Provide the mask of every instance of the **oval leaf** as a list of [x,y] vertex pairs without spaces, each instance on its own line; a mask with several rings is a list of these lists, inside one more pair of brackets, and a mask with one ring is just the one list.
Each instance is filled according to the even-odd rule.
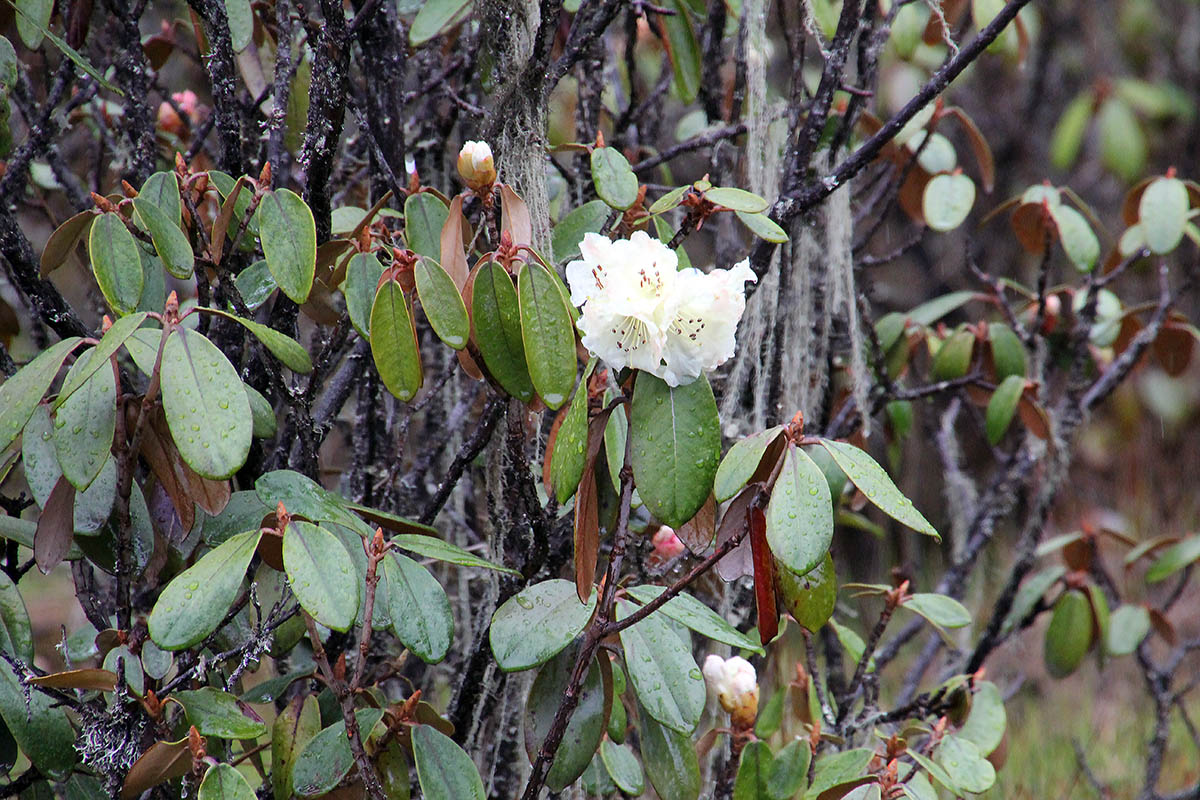
[[555,225],[552,234],[552,250],[555,261],[560,262],[579,257],[580,253],[579,245],[587,232],[600,233],[612,212],[608,205],[603,200],[593,200],[574,209]]
[[496,262],[489,262],[477,269],[472,284],[472,315],[473,335],[487,369],[505,391],[526,403],[533,399],[533,387],[526,363],[521,327],[521,318],[516,289],[506,270]]
[[250,562],[257,548],[262,533],[257,529],[233,536],[198,560],[194,565],[174,578],[160,595],[148,619],[149,632],[156,645],[165,650],[181,650],[197,644],[217,627],[235,600]]
[[215,765],[208,770],[198,790],[198,800],[254,800],[256,796],[249,784],[237,769],[225,763]]
[[424,797],[428,800],[486,800],[481,778],[472,760],[453,740],[430,725],[422,724],[412,728],[412,744],[418,779]]
[[164,211],[147,199],[140,196],[133,200],[135,213],[145,229],[150,235],[156,252],[169,273],[176,278],[185,279],[192,277],[194,269],[194,254],[189,241],[177,223],[171,220]]
[[91,228],[88,248],[93,270],[102,293],[111,308],[118,314],[125,314],[136,311],[145,282],[139,246],[119,215],[113,212],[106,212],[96,219]]
[[[579,691],[579,702],[569,722],[546,779],[547,786],[554,792],[562,791],[583,774],[597,750],[606,727],[605,712],[606,701],[600,665],[594,660],[590,665]],[[532,762],[550,729],[570,679],[577,655],[577,648],[567,648],[541,667],[530,689],[525,711],[525,750]]]
[[734,496],[751,478],[759,467],[764,454],[782,431],[782,426],[777,426],[746,437],[733,444],[720,463],[714,479],[713,492],[717,502],[723,502]]
[[832,541],[833,528],[832,501],[828,484],[819,466],[805,452],[790,444],[784,456],[784,463],[773,489],[766,511],[766,536],[771,551],[785,568],[802,576],[819,565],[827,554]]
[[929,227],[937,231],[943,232],[953,230],[963,223],[973,207],[976,194],[975,184],[967,175],[959,174],[936,174],[925,186],[922,203],[922,212]]
[[[419,192],[408,196],[404,204],[405,222],[405,239],[409,249],[427,258],[436,259],[441,258],[441,231],[449,216],[448,208],[437,195],[429,192]],[[438,2],[434,0],[426,5]]]
[[[666,727],[683,734],[690,734],[695,728],[704,710],[707,694],[705,681],[692,655],[690,646],[657,614],[653,614],[619,633],[629,677],[640,703],[648,714]],[[637,610],[637,606],[625,601],[618,601],[618,620],[627,618]]]
[[388,614],[392,622],[392,629],[403,645],[427,663],[436,663],[445,658],[453,637],[454,624],[452,610],[444,589],[428,570],[403,555],[394,554],[384,559],[382,576],[387,585]]
[[988,403],[985,420],[986,433],[989,443],[996,445],[1003,437],[1016,411],[1027,382],[1023,375],[1011,375],[1002,381],[993,394]]
[[249,403],[236,370],[220,350],[204,336],[181,326],[169,336],[163,349],[161,369],[161,391],[164,410],[173,441],[187,464],[203,477],[219,480],[231,477],[245,462],[251,442],[253,423]]
[[226,739],[254,739],[267,733],[267,726],[262,720],[248,715],[249,707],[241,705],[234,695],[212,687],[204,687],[196,690],[175,692],[169,696],[184,707],[190,724],[196,727],[200,735]]
[[358,609],[357,582],[351,579],[355,572],[354,565],[345,549],[333,534],[309,522],[293,521],[288,527],[283,538],[283,562],[291,587],[303,609],[317,621],[331,629],[344,632],[354,625]]
[[543,664],[566,647],[587,625],[595,608],[596,596],[594,589],[587,604],[580,603],[574,583],[560,579],[552,579],[531,586],[505,602],[493,615],[489,636],[491,647],[499,665],[505,672],[527,669]]
[[1147,186],[1140,199],[1138,216],[1146,244],[1153,253],[1162,254],[1172,252],[1182,239],[1187,221],[1190,203],[1186,185],[1178,178],[1158,178]]
[[315,221],[311,210],[301,197],[286,188],[265,192],[255,214],[258,223],[261,245],[269,270],[282,291],[294,302],[301,304],[306,301],[311,290],[315,276],[317,247]]
[[530,377],[535,389],[550,409],[560,408],[569,396],[577,376],[577,363],[574,326],[567,305],[552,276],[542,265],[532,262],[522,267],[518,277],[518,292],[522,337]]
[[383,267],[374,253],[356,253],[348,262],[346,276],[341,286],[346,302],[347,311],[351,322],[361,337],[369,339],[370,329],[370,317],[380,279],[383,273]]
[[370,316],[371,350],[379,375],[385,386],[395,397],[407,402],[413,398],[423,383],[423,376],[419,349],[407,299],[399,283],[389,280],[379,287]]
[[633,172],[627,159],[618,149],[610,147],[595,147],[590,156],[591,172],[597,195],[611,207],[621,210],[628,209],[636,201],[639,187],[637,177]]
[[[94,373],[57,410],[54,423],[54,444],[63,475],[79,491],[87,489],[107,462],[114,440],[116,421],[116,378],[111,364],[95,348],[84,353],[74,364],[64,380],[65,385],[72,383],[72,375],[90,371]],[[90,370],[90,364],[98,358],[104,362],[102,370]]]
[[426,317],[437,336],[446,344],[456,350],[461,350],[466,346],[470,333],[470,321],[461,295],[453,280],[438,263],[429,258],[420,258],[417,263],[414,272],[416,291]]
[[689,521],[706,501],[712,489],[720,453],[720,429],[716,403],[707,380],[703,376],[689,384],[670,387],[659,377],[641,372],[636,379],[631,407],[632,468],[640,496],[654,516],[669,526],[677,528]]

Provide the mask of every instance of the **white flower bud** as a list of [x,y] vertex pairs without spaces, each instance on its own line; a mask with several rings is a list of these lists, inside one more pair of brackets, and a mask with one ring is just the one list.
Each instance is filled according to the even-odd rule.
[[712,653],[705,660],[703,672],[710,690],[716,694],[721,705],[730,715],[734,726],[738,728],[747,728],[753,725],[757,712],[759,693],[755,669],[747,660],[736,656],[726,660]]
[[493,156],[490,146],[485,141],[466,141],[463,146],[458,157],[457,166],[460,175],[469,187],[475,190],[487,190],[492,186],[497,177]]

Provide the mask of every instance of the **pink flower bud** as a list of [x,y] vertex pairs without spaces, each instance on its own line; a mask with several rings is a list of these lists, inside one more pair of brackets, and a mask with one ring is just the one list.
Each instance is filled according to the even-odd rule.
[[680,555],[684,550],[684,545],[671,527],[663,526],[651,537],[655,555],[664,560],[670,560]]

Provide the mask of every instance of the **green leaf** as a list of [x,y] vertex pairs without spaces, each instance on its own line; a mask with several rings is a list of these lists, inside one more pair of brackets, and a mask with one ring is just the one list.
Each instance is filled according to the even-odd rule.
[[973,793],[985,792],[995,784],[995,770],[991,763],[984,759],[974,743],[957,735],[952,734],[944,738],[934,753],[934,759],[945,771],[954,783],[966,792]]
[[118,214],[108,211],[94,221],[89,234],[88,251],[100,290],[111,308],[118,314],[127,314],[136,310],[145,282],[138,244]]
[[50,386],[66,358],[80,341],[79,337],[72,337],[56,343],[45,350],[0,385],[0,452],[5,451],[19,435]]
[[432,536],[408,534],[396,534],[389,540],[397,547],[424,557],[455,564],[460,566],[484,568],[516,576],[521,575],[518,571],[480,557],[455,545]]
[[427,663],[436,663],[445,658],[453,638],[454,622],[450,603],[442,586],[425,568],[403,555],[393,554],[382,561],[382,576],[387,585],[388,613],[392,622],[393,631],[404,646]]
[[[317,797],[331,792],[349,773],[354,765],[354,759],[346,732],[344,721],[339,720],[310,739],[296,758],[292,768],[292,788],[295,794],[301,797]],[[363,740],[382,718],[382,709],[365,708],[355,711],[355,719]]]
[[[234,212],[231,224],[236,232],[241,220],[245,218],[252,201],[253,191],[244,187],[238,194],[234,202]],[[211,182],[215,185],[223,202],[230,195],[237,183],[233,177],[218,170],[209,170],[208,174]],[[247,231],[257,237],[260,233],[260,216],[256,213],[249,220],[247,224]],[[308,64],[307,59],[301,66],[302,71]],[[249,249],[249,245],[243,242],[241,246]],[[160,208],[166,209],[160,202]],[[289,98],[289,108],[292,102]]]
[[1093,616],[1090,604],[1082,591],[1071,589],[1064,592],[1055,604],[1050,623],[1046,628],[1044,644],[1044,660],[1048,673],[1055,678],[1063,678],[1074,672],[1092,644]]
[[779,595],[784,606],[800,625],[812,632],[816,632],[830,620],[835,606],[837,589],[836,574],[831,554],[826,552],[820,564],[803,575],[797,575],[787,568],[776,569],[776,577]]
[[548,271],[540,264],[531,261],[521,268],[517,281],[522,337],[530,377],[534,387],[549,408],[558,409],[565,403],[575,383],[577,372],[577,361],[575,343],[575,330],[567,305]]
[[543,664],[570,644],[587,625],[595,609],[596,595],[594,589],[587,604],[580,604],[574,582],[559,579],[551,579],[528,587],[501,605],[493,616],[489,634],[491,648],[501,669],[507,672],[527,669]]
[[914,761],[942,786],[954,795],[959,796],[965,793],[941,766],[940,764],[916,751],[909,752]]
[[412,728],[412,744],[418,779],[425,800],[485,800],[483,783],[472,760],[453,740],[429,725],[421,724]]
[[1085,217],[1073,208],[1064,205],[1050,207],[1050,212],[1058,231],[1061,244],[1069,259],[1080,272],[1089,272],[1094,268],[1100,256],[1100,244]]
[[938,800],[938,795],[925,773],[914,770],[914,771],[904,784],[904,794],[911,800]]
[[720,427],[716,403],[707,379],[702,376],[691,383],[672,388],[656,376],[643,372],[638,374],[631,403],[632,469],[640,496],[654,516],[669,526],[678,528],[691,519],[707,499],[712,489],[720,454]]
[[1010,375],[1002,381],[993,394],[988,403],[985,420],[985,428],[989,443],[994,446],[1002,439],[1014,416],[1026,385],[1026,381],[1023,375]]
[[669,7],[676,12],[672,15],[660,17],[667,34],[668,53],[673,69],[674,87],[684,105],[694,102],[698,94],[701,78],[702,55],[700,46],[693,28],[687,3],[682,0],[671,0]]
[[0,672],[0,715],[20,750],[43,775],[58,780],[65,779],[76,763],[77,755],[74,747],[76,735],[62,708],[55,705],[56,701],[44,694],[23,686],[6,662]]
[[266,192],[261,199],[255,215],[258,223],[261,246],[270,271],[285,295],[298,304],[305,303],[314,282],[317,250],[315,221],[311,210],[301,197],[286,188]]
[[370,330],[370,317],[379,281],[383,273],[383,267],[374,253],[356,253],[348,262],[346,276],[341,286],[346,302],[347,311],[351,322],[360,336],[369,340]]
[[956,379],[964,376],[969,370],[976,342],[975,334],[966,328],[961,328],[942,341],[933,357],[931,369],[932,377],[939,381]]
[[637,796],[642,793],[644,786],[644,779],[641,766],[633,752],[628,747],[606,740],[601,743],[599,751],[604,765],[618,788],[627,795]]
[[817,759],[813,774],[813,780],[804,796],[805,800],[814,800],[828,789],[865,777],[868,764],[874,754],[870,748],[858,748],[829,754]]
[[532,400],[534,390],[526,363],[517,293],[512,281],[505,269],[498,262],[490,261],[480,268],[473,281],[472,302],[472,318],[475,340],[487,369],[505,391],[526,403]]
[[144,311],[122,317],[115,321],[96,346],[89,354],[90,357],[86,364],[86,369],[81,369],[77,372],[73,369],[65,378],[52,408],[57,409],[97,371],[103,368],[111,368],[107,360],[137,331],[148,316]]
[[251,310],[256,310],[264,304],[278,287],[265,259],[261,259],[252,264],[236,276],[235,285],[247,307]]
[[1101,160],[1104,166],[1126,181],[1132,183],[1141,175],[1144,169],[1148,150],[1145,134],[1131,107],[1121,98],[1111,95],[1101,106],[1097,115],[1097,128],[1099,133],[1101,150]]
[[609,207],[603,200],[593,200],[574,209],[555,225],[552,232],[552,252],[556,263],[580,257],[580,244],[587,233],[600,233],[612,212]]
[[274,410],[264,396],[248,384],[243,384],[251,410],[252,422],[252,435],[256,438],[271,438],[277,433],[277,421]]
[[970,712],[966,721],[955,735],[959,738],[972,742],[981,754],[986,756],[996,749],[1002,741],[1007,724],[1007,717],[1002,696],[997,686],[989,681],[980,681],[976,683]]
[[793,739],[776,754],[768,777],[767,796],[773,800],[789,800],[802,790],[807,782],[808,770],[812,753],[809,743],[801,739]]
[[[630,679],[639,701],[648,714],[660,723],[680,733],[689,734],[694,730],[704,710],[706,699],[705,683],[700,670],[692,656],[691,649],[659,615],[652,614],[619,634]],[[618,620],[623,620],[637,611],[637,606],[622,600],[617,607]]]
[[224,5],[234,51],[239,53],[248,48],[253,39],[254,21],[253,14],[249,0],[224,0]]
[[1069,170],[1077,159],[1084,140],[1088,125],[1091,120],[1096,99],[1090,89],[1074,96],[1064,109],[1053,131],[1049,147],[1051,162],[1057,170]]
[[724,502],[738,493],[753,476],[769,446],[775,441],[783,430],[783,426],[776,426],[743,438],[731,446],[719,465],[714,479],[713,492],[717,502]]
[[[110,363],[104,359],[104,369],[96,370],[58,409],[54,423],[54,445],[63,474],[77,490],[83,491],[95,480],[108,459],[113,445],[116,423],[116,378]],[[64,380],[65,385],[72,383],[72,375],[89,371],[89,365],[99,354],[93,349],[84,352],[76,361]]]
[[947,294],[921,304],[908,312],[905,316],[914,323],[925,326],[931,326],[945,316],[961,307],[975,298],[977,293],[967,290]]
[[[699,600],[686,593],[680,593],[666,602],[657,613],[662,613],[709,639],[760,654],[764,652],[758,640],[739,631],[725,619]],[[663,592],[666,587],[655,585],[640,585],[626,589],[627,594],[643,604],[651,602]]]
[[577,490],[585,468],[588,433],[588,395],[587,384],[596,362],[592,358],[586,367],[568,411],[557,431],[551,456],[551,482],[559,504],[563,505]]
[[52,10],[54,5],[52,0],[13,0],[13,4],[18,12],[16,20],[18,36],[28,49],[32,51],[40,48],[44,37],[42,32],[49,27]]
[[[604,451],[610,477],[614,489],[619,491],[620,483],[620,472],[624,465],[624,458],[626,441],[628,434],[628,421],[625,405],[620,405],[613,410],[605,426],[604,433]],[[610,390],[605,393],[604,402],[606,406],[614,399],[613,392]],[[586,380],[580,385],[586,385]]]
[[745,745],[742,751],[733,789],[733,800],[769,800],[767,785],[773,764],[773,755],[768,745],[762,741],[752,741]]
[[203,309],[210,313],[214,313],[237,322],[248,330],[283,364],[294,372],[301,374],[308,374],[314,369],[309,354],[300,343],[283,333],[258,322],[216,309]]
[[1021,585],[1014,599],[1012,607],[1001,628],[1002,633],[1007,634],[1029,614],[1046,593],[1066,572],[1065,566],[1056,565],[1032,575]]
[[737,210],[736,216],[755,236],[769,242],[776,243],[786,243],[789,239],[785,230],[771,219],[766,213],[749,213]]
[[352,529],[362,536],[373,536],[374,530],[348,509],[345,501],[338,495],[325,489],[314,481],[299,473],[289,470],[276,470],[260,477],[255,483],[255,490],[259,499],[268,510],[272,510],[282,501],[289,513],[316,522],[330,522]]
[[[578,706],[567,725],[562,741],[548,772],[546,782],[551,791],[560,792],[581,776],[596,753],[605,729],[605,693],[599,664],[593,660],[579,689]],[[530,689],[525,711],[524,742],[526,752],[532,763],[549,731],[568,685],[579,648],[566,648],[540,669]],[[613,701],[613,710],[619,705],[619,701]]]
[[425,0],[414,19],[409,32],[409,41],[412,46],[418,46],[445,32],[466,18],[472,7],[472,0]]
[[161,391],[164,411],[173,441],[187,464],[201,476],[217,480],[229,478],[244,464],[249,451],[253,426],[249,403],[236,370],[220,350],[204,336],[185,327],[179,327],[169,336],[163,349],[161,369]]
[[390,279],[379,287],[371,312],[370,325],[372,354],[381,379],[388,391],[401,400],[407,402],[413,398],[424,382],[419,347],[407,299],[399,283]]
[[988,327],[988,333],[994,364],[998,378],[1002,380],[1010,376],[1025,376],[1027,370],[1025,349],[1019,337],[1009,326],[1003,323],[990,323]]
[[[857,632],[850,628],[839,623],[835,619],[830,619],[829,623],[850,661],[855,663],[860,661],[865,650],[865,642]],[[868,671],[874,671],[874,661],[872,657],[868,665]]]
[[935,231],[944,232],[952,230],[960,226],[969,214],[974,204],[976,193],[975,185],[971,178],[962,173],[936,175],[928,182],[923,193],[922,212],[929,227]]
[[1108,655],[1119,656],[1131,654],[1150,632],[1151,624],[1149,612],[1146,607],[1140,605],[1122,604],[1111,615],[1105,644]]
[[1153,180],[1142,193],[1139,204],[1139,222],[1142,227],[1147,246],[1153,253],[1164,254],[1173,251],[1182,239],[1188,218],[1190,202],[1186,185],[1181,180],[1171,177],[1164,177]]
[[690,737],[679,733],[659,724],[643,709],[639,716],[641,723],[641,752],[646,774],[660,800],[695,800],[699,798],[702,783],[697,755]]
[[0,572],[0,649],[27,662],[32,662],[34,657],[33,638],[28,613],[22,597],[18,589],[6,573]]
[[285,532],[282,546],[283,562],[291,587],[303,609],[317,621],[331,629],[344,632],[354,625],[358,609],[357,581],[350,580],[355,571],[351,558],[334,535],[310,522],[292,521]]
[[1164,550],[1146,572],[1145,579],[1147,583],[1157,583],[1169,577],[1184,568],[1200,560],[1200,533],[1185,538]]
[[185,709],[189,723],[195,726],[201,735],[227,739],[252,739],[265,734],[268,728],[262,721],[246,715],[234,695],[212,687],[204,687],[196,690],[175,692],[169,695]]
[[921,616],[934,625],[946,628],[956,628],[970,625],[972,620],[970,612],[957,601],[947,596],[934,593],[916,593],[905,598],[902,607]]
[[755,194],[738,188],[726,187],[715,187],[705,192],[704,196],[710,201],[718,205],[732,210],[749,214],[763,213],[768,207],[768,201]]
[[653,202],[647,212],[653,215],[662,214],[679,206],[684,196],[693,188],[690,184],[673,189]]
[[160,171],[152,174],[148,177],[139,192],[137,199],[154,205],[173,224],[177,227],[181,226],[182,216],[182,205],[178,180],[174,172],[168,171]]
[[826,448],[837,464],[856,487],[877,507],[887,515],[916,531],[931,536],[940,541],[940,537],[934,528],[913,506],[911,501],[901,493],[884,470],[865,452],[847,443],[823,439],[819,443]]
[[135,214],[151,237],[156,252],[169,273],[176,278],[186,279],[193,275],[195,257],[189,241],[177,223],[172,221],[160,208],[147,199],[140,196],[133,200]]
[[219,763],[209,768],[198,790],[198,800],[254,800],[256,796],[254,791],[246,780],[238,770],[229,764]]
[[619,210],[626,210],[636,202],[638,190],[638,180],[625,156],[617,149],[612,147],[595,147],[590,156],[591,172],[597,195],[610,206]]
[[185,649],[200,642],[219,625],[236,598],[261,536],[261,531],[256,529],[233,536],[203,556],[191,567],[174,578],[160,595],[148,619],[149,635],[160,648],[172,651]]
[[320,716],[316,695],[307,695],[300,706],[291,701],[278,714],[273,724],[271,740],[271,780],[275,798],[288,798],[292,796],[292,771],[301,752],[320,730]]
[[409,195],[404,204],[405,224],[405,239],[409,249],[427,258],[440,259],[440,238],[442,229],[449,215],[448,208],[437,195],[427,192],[420,192]]
[[414,271],[416,290],[426,317],[434,331],[445,344],[460,351],[466,346],[470,333],[470,321],[460,292],[446,271],[434,259],[420,258],[417,263]]
[[773,489],[766,511],[766,535],[771,551],[784,567],[800,576],[822,563],[832,542],[833,528],[832,501],[824,474],[808,455],[790,443],[784,456],[784,463]]

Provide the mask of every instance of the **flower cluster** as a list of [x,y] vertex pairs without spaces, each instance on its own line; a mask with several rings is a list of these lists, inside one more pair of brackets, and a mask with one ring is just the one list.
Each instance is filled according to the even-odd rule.
[[583,345],[613,368],[633,367],[656,375],[672,386],[689,383],[734,355],[734,334],[745,307],[745,282],[757,280],[746,259],[730,269],[716,269],[708,274],[692,268],[679,270],[676,253],[661,242],[638,230],[628,239],[612,240],[595,233],[587,233],[580,245],[581,257],[565,267],[573,304],[583,309],[578,323]]
[[746,728],[752,726],[757,714],[759,691],[755,669],[749,662],[738,656],[726,659],[711,653],[704,662],[703,671],[709,689],[717,696],[722,708],[728,712],[735,727]]

